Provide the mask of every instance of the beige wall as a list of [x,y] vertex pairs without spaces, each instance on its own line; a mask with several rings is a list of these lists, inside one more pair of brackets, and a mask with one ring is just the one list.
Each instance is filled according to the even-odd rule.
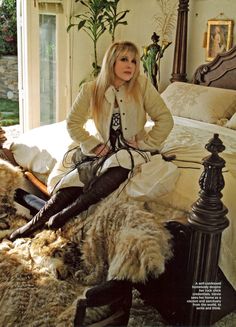
[[[150,38],[152,34],[156,29],[156,25],[154,15],[157,14],[158,2],[157,0],[121,0],[119,10],[129,9],[131,11],[125,16],[128,22],[128,26],[121,25],[117,27],[116,34],[116,40],[129,40],[135,42],[139,48],[141,54],[142,52],[142,47],[151,43],[151,39]],[[84,31],[77,31],[76,28],[71,30],[72,46],[73,51],[72,54],[72,97],[75,97],[78,90],[79,84],[85,77],[86,79],[91,71],[91,66],[93,55],[92,42]],[[173,44],[166,50],[161,69],[164,84],[168,84],[171,72],[170,69],[172,65],[173,49]],[[100,38],[98,45],[98,50],[100,63],[106,49],[111,42],[110,34],[106,33]],[[80,4],[74,4],[74,0],[72,2],[72,12],[80,12],[85,8]],[[174,33],[173,34],[173,41],[174,39]]]
[[[213,19],[221,20],[222,19],[230,19],[234,20],[236,25],[236,0],[190,0],[189,23],[189,31],[188,54],[188,74],[189,80],[193,74],[196,67],[201,64],[205,62],[206,49],[202,47],[203,43],[204,33],[207,29],[207,21]],[[233,35],[233,44],[236,44],[236,29],[234,26]]]
[[[190,0],[189,13],[189,32],[187,76],[190,81],[194,71],[197,66],[205,62],[205,50],[202,46],[203,42],[203,36],[206,29],[208,19],[216,18],[221,19],[234,19],[236,11],[236,0]],[[120,10],[125,9],[130,9],[130,13],[126,16],[128,22],[128,26],[118,26],[116,35],[116,39],[124,39],[134,41],[137,45],[142,53],[142,46],[152,43],[150,39],[152,32],[156,30],[156,25],[154,17],[158,12],[158,0],[120,0]],[[93,54],[92,47],[92,43],[88,36],[82,31],[78,32],[75,28],[70,33],[71,37],[72,57],[71,65],[72,79],[72,99],[77,93],[79,84],[85,77],[86,79],[91,71],[92,56]],[[166,51],[161,63],[161,80],[160,91],[164,90],[166,86],[170,83],[169,79],[171,78],[173,57],[174,47],[175,33],[174,31],[172,38],[173,43]],[[99,41],[98,46],[99,60],[101,61],[105,50],[111,41],[109,34],[105,33]],[[72,3],[72,11],[77,12],[83,10],[82,4],[75,4],[73,0]],[[236,34],[234,29],[234,39],[236,44]]]

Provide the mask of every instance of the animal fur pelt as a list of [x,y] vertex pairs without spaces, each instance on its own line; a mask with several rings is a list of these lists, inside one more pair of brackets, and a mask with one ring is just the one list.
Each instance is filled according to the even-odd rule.
[[23,174],[19,167],[15,167],[10,163],[5,160],[0,159],[0,240],[11,233],[18,226],[23,225],[27,221],[25,216],[24,218],[19,216],[17,222],[15,219],[16,212],[16,208],[14,204],[14,198],[15,188],[23,186]]
[[133,202],[125,202],[116,198],[110,198],[98,207],[91,221],[81,248],[82,254],[82,270],[77,271],[77,276],[87,284],[96,284],[104,280],[117,279],[121,280],[127,279],[134,283],[141,282],[145,282],[150,275],[157,277],[164,271],[165,261],[171,257],[170,244],[170,234],[153,214],[144,210],[143,203]]
[[7,195],[12,204],[13,198],[13,196],[16,188],[21,186],[23,182],[23,174],[19,167],[15,167],[10,163],[2,159],[0,159],[0,195]]
[[[162,219],[147,210],[142,202],[132,202],[122,198],[117,198],[117,193],[115,192],[95,208],[94,212],[88,215],[83,214],[70,220],[62,229],[57,231],[43,230],[33,238],[18,239],[13,243],[5,238],[0,245],[0,291],[1,305],[0,326],[7,326],[72,326],[77,302],[89,287],[110,279],[125,279],[134,282],[145,282],[150,275],[158,276],[164,271],[165,261],[171,258],[171,235],[165,228]],[[4,221],[5,225],[0,223],[2,236],[6,237],[15,227],[24,224],[27,219],[16,214],[13,203],[14,190],[19,184],[22,177],[19,169],[7,165],[0,169],[0,175],[9,179],[5,185],[1,176],[0,181],[0,211],[5,212]],[[87,322],[97,321],[108,314],[109,306],[90,310]],[[18,173],[20,177],[17,183],[11,183],[10,180],[15,178]]]

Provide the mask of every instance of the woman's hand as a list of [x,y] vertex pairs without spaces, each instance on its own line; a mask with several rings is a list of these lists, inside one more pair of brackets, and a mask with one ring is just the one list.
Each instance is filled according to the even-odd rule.
[[106,155],[107,155],[110,150],[108,146],[104,144],[100,144],[94,148],[93,151],[94,152],[96,156],[101,157],[105,156]]
[[134,137],[133,139],[131,139],[127,140],[128,145],[129,145],[134,148],[138,148],[138,145],[136,140],[135,139]]

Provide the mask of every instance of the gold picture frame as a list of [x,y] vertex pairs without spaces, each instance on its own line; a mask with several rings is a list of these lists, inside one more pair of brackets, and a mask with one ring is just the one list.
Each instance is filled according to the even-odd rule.
[[206,59],[207,61],[211,61],[215,58],[217,54],[227,51],[231,48],[232,44],[233,34],[232,35],[233,29],[233,20],[208,20],[207,29],[207,40]]

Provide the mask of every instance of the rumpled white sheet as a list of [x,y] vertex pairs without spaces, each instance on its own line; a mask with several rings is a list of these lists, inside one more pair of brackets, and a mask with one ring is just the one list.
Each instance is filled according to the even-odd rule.
[[217,133],[225,146],[225,151],[220,154],[226,161],[226,166],[223,171],[223,175],[225,180],[225,186],[222,192],[223,195],[222,200],[229,211],[227,215],[230,222],[229,227],[223,232],[219,262],[220,267],[231,284],[236,290],[236,239],[235,235],[236,231],[236,203],[235,199],[236,191],[236,131],[223,127],[193,120],[178,117],[174,117],[175,125],[173,130],[163,146],[163,151],[167,154],[176,154],[177,161],[173,161],[180,167],[191,167],[196,169],[187,168],[180,168],[180,176],[178,180],[174,191],[158,200],[163,202],[179,209],[189,209],[192,203],[196,201],[200,189],[198,182],[202,168],[201,163],[203,157],[210,155],[208,151],[204,149],[205,144],[212,138],[214,133]]
[[[176,160],[172,162],[178,166],[179,176],[177,180],[173,180],[175,184],[174,190],[168,189],[169,193],[157,196],[156,202],[187,212],[198,197],[198,193],[200,188],[198,182],[202,169],[202,158],[210,154],[205,148],[205,144],[212,138],[214,133],[218,133],[226,148],[221,155],[226,161],[226,166],[224,170],[225,186],[222,199],[229,211],[228,216],[231,225],[223,232],[219,264],[225,275],[236,290],[236,238],[234,235],[236,232],[236,203],[235,199],[236,187],[236,131],[220,126],[179,117],[174,117],[175,125],[171,133],[165,142],[161,151],[167,155],[176,154]],[[11,146],[15,159],[23,168],[32,170],[39,177],[48,181],[49,190],[52,186],[49,183],[60,179],[68,167],[58,171],[55,164],[61,158],[68,148],[73,148],[75,145],[69,137],[66,128],[65,121],[47,126],[43,126],[37,129],[28,132]],[[89,122],[89,129],[94,133],[94,126]],[[151,128],[151,123],[147,123],[147,129]]]

